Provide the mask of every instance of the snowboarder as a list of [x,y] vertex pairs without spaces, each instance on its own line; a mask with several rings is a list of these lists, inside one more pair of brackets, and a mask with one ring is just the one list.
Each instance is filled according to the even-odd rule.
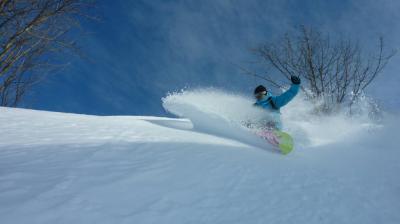
[[280,116],[280,108],[284,106],[294,98],[298,93],[301,81],[298,76],[291,76],[291,80],[292,84],[290,88],[285,92],[278,96],[274,96],[262,85],[257,86],[254,91],[254,95],[257,100],[254,105],[270,111],[273,118],[273,120],[267,121],[265,125],[267,129],[277,130],[281,130],[282,126]]

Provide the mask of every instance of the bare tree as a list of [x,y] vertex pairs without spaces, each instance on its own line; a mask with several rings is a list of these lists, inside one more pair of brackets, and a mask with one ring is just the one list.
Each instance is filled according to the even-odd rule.
[[78,53],[73,32],[81,30],[80,25],[80,19],[85,18],[94,18],[89,16],[90,8],[94,6],[94,2],[90,0],[0,0],[0,106],[17,106],[27,89],[39,80],[45,73],[57,68],[61,65],[55,58],[58,53],[68,51]]
[[303,80],[302,88],[309,99],[314,100],[324,99],[324,104],[320,110],[327,112],[331,112],[336,107],[347,103],[350,107],[355,102],[366,87],[371,84],[382,71],[395,52],[385,53],[383,38],[380,38],[377,53],[368,56],[363,52],[358,43],[343,38],[338,40],[333,43],[328,36],[302,26],[299,30],[299,35],[293,37],[287,34],[278,42],[265,44],[251,51],[262,58],[263,63],[267,66],[267,69],[274,71],[275,77],[268,74],[260,75],[246,70],[247,74],[261,78],[275,86],[281,87],[278,83],[279,77],[289,79],[291,75],[301,76]]

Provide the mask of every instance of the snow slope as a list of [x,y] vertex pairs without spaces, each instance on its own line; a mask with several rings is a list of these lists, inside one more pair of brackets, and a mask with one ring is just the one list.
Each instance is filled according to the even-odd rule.
[[294,135],[297,144],[295,151],[287,156],[280,155],[262,141],[237,125],[239,120],[256,118],[258,112],[251,109],[244,109],[251,100],[244,97],[212,90],[201,90],[170,95],[163,100],[164,106],[170,112],[190,119],[128,116],[113,116],[105,117],[4,108],[0,108],[0,223],[312,223],[400,223],[400,164],[398,160],[400,151],[394,140],[399,137],[397,128],[400,124],[398,117],[387,115],[379,127],[362,118],[355,120],[347,120],[341,116],[329,118],[311,118],[304,109],[303,102],[295,101],[285,109],[283,117],[286,129]]

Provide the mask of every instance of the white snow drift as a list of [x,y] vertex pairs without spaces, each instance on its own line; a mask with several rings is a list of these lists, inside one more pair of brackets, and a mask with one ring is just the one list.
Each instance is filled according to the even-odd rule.
[[398,118],[387,115],[380,127],[364,118],[354,120],[339,116],[328,118],[319,118],[309,115],[301,97],[291,103],[282,111],[285,129],[293,135],[298,143],[295,150],[287,156],[274,153],[270,146],[239,126],[240,120],[258,119],[260,112],[251,107],[251,99],[217,90],[199,90],[173,94],[162,100],[167,110],[186,119],[127,116],[113,116],[105,117],[47,112],[18,109],[0,108],[0,223],[364,223],[400,223],[400,182],[398,174],[400,170],[397,127],[400,123]]

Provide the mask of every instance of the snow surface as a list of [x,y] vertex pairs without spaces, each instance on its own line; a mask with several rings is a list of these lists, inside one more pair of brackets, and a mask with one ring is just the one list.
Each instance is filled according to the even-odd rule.
[[240,121],[258,119],[260,111],[248,106],[253,100],[242,96],[211,89],[172,94],[163,99],[163,105],[170,112],[188,119],[129,116],[94,116],[5,108],[0,108],[0,223],[267,223],[400,223],[400,177],[399,148],[395,141],[398,137],[399,117],[386,115],[379,126],[364,117],[349,119],[342,115],[325,118],[311,116],[301,96],[282,110],[285,129],[295,137],[296,149],[286,156],[276,153],[274,149],[239,125]]

